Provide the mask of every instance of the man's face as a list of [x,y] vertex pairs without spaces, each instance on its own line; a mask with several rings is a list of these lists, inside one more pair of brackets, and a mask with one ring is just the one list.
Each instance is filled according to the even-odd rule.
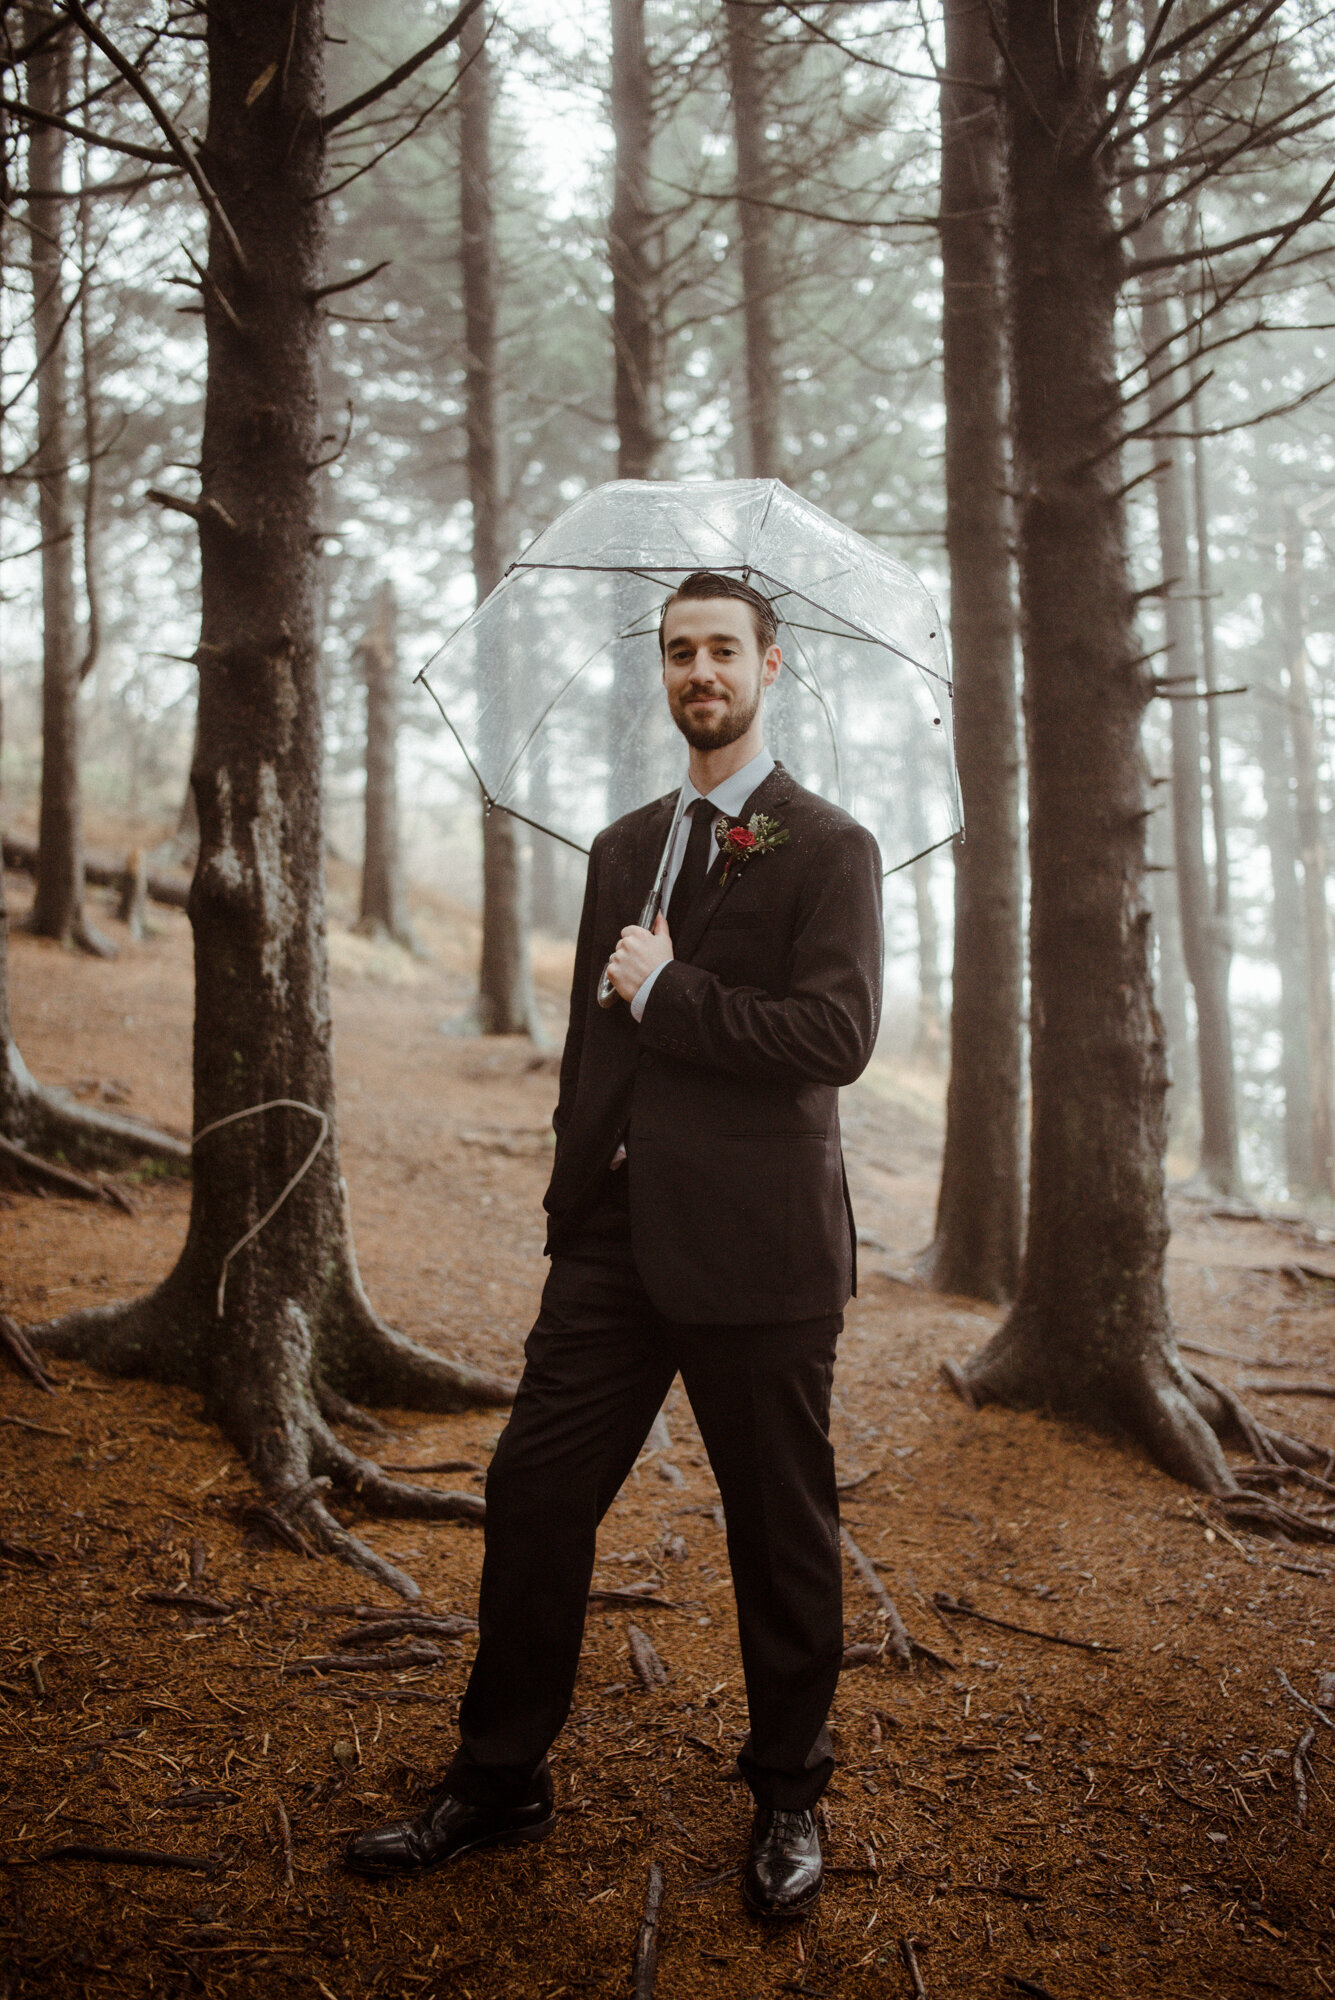
[[684,599],[669,605],[665,619],[663,680],[673,721],[692,747],[701,750],[721,749],[745,735],[757,715],[763,689],[773,682],[782,661],[777,645],[761,652],[750,607],[743,600],[723,599]]

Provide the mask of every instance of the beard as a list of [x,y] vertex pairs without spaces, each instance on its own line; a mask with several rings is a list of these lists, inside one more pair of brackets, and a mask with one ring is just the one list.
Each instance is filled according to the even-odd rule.
[[720,715],[711,720],[695,717],[686,704],[692,694],[700,692],[693,686],[688,686],[677,700],[669,703],[672,720],[692,748],[703,751],[722,749],[740,739],[750,729],[760,706],[762,689],[758,680],[748,695],[730,696],[726,690],[720,691],[728,704]]

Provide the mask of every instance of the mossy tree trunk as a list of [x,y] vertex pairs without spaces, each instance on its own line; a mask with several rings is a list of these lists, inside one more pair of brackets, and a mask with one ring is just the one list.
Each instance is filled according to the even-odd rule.
[[417,1587],[339,1524],[324,1501],[331,1484],[378,1511],[448,1517],[481,1511],[476,1496],[433,1493],[395,1483],[336,1437],[330,1420],[348,1414],[348,1398],[452,1409],[471,1401],[508,1401],[506,1383],[416,1347],[377,1320],[358,1281],[335,1125],[323,873],[322,726],[317,624],[315,480],[320,451],[318,294],[324,266],[323,5],[312,0],[276,12],[267,0],[212,0],[207,19],[210,104],[203,162],[240,251],[212,216],[205,301],[208,365],[198,511],[203,584],[198,741],[193,773],[201,846],[189,905],[195,947],[194,1172],[189,1236],[176,1267],[155,1291],[134,1303],[74,1314],[37,1332],[43,1351],[193,1386],[269,1492],[327,1548],[412,1597]]

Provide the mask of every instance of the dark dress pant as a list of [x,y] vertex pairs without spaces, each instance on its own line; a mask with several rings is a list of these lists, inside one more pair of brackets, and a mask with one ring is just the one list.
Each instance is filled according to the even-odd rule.
[[827,1422],[840,1314],[790,1324],[684,1325],[666,1321],[649,1302],[631,1256],[625,1168],[609,1174],[605,1195],[577,1238],[553,1259],[513,1411],[489,1470],[478,1651],[460,1712],[460,1744],[446,1781],[455,1795],[480,1805],[513,1803],[528,1794],[569,1712],[576,1680],[599,1522],[625,1482],[675,1375],[680,1371],[723,1499],[751,1729],[737,1761],[759,1805],[794,1810],[815,1804],[834,1767],[826,1719],[841,1667],[843,1639],[838,1500]]

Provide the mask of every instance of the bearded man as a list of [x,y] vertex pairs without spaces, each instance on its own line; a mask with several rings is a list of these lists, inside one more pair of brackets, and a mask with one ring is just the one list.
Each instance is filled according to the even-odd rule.
[[[663,684],[672,718],[690,746],[687,798],[652,932],[626,918],[644,906],[673,817],[675,794],[626,815],[597,837],[591,852],[557,1106],[555,1166],[545,1200],[552,1262],[512,1415],[489,1468],[478,1652],[459,1715],[459,1742],[443,1789],[419,1818],[365,1831],[348,1844],[349,1866],[381,1875],[431,1867],[482,1845],[541,1838],[555,1818],[547,1754],[570,1711],[599,1524],[633,1465],[674,1377],[680,1372],[723,1499],[751,1729],[737,1761],[756,1803],[743,1890],[749,1908],[765,1917],[800,1917],[821,1892],[822,1866],[815,1808],[834,1766],[827,1719],[843,1652],[838,1502],[827,1422],[836,1344],[855,1275],[855,1234],[842,1163],[836,1091],[861,1075],[873,1049],[881,994],[880,859],[872,836],[845,813],[799,786],[763,747],[763,697],[782,667],[772,606],[745,582],[697,571],[667,600],[660,628]],[[605,965],[622,1004],[600,1007],[597,993]]]

